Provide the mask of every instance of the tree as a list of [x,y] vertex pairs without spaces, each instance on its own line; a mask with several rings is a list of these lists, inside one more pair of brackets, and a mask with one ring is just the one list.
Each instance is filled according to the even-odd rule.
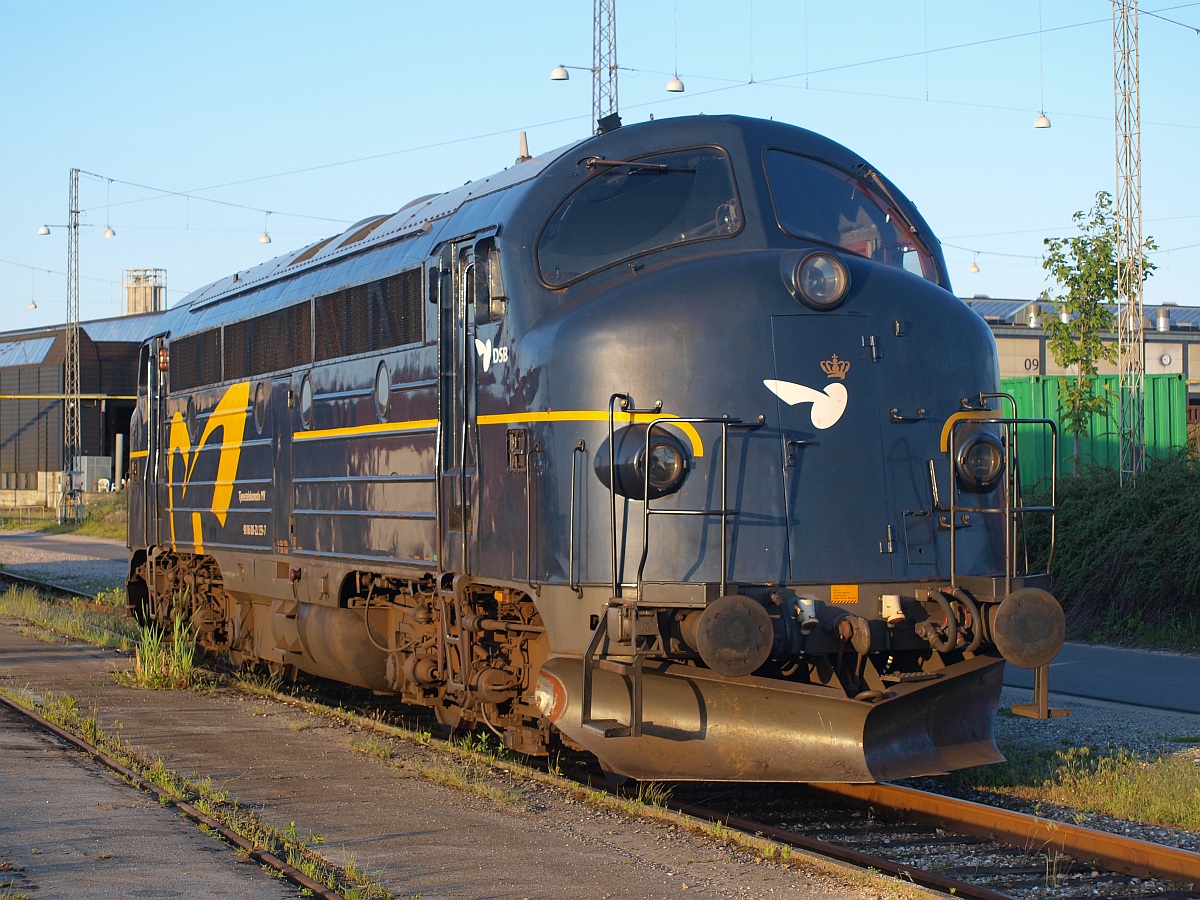
[[[1108,414],[1111,403],[1111,391],[1097,392],[1094,387],[1099,361],[1116,362],[1116,345],[1103,342],[1102,335],[1115,331],[1114,308],[1118,298],[1117,269],[1117,224],[1110,193],[1100,191],[1091,210],[1076,212],[1072,217],[1081,234],[1067,238],[1048,238],[1043,241],[1048,251],[1041,264],[1062,290],[1049,298],[1055,303],[1057,315],[1044,321],[1047,345],[1059,366],[1075,373],[1074,381],[1064,379],[1060,387],[1060,417],[1066,432],[1072,436],[1072,470],[1078,472],[1080,436],[1087,432],[1093,415]],[[1155,267],[1143,254],[1143,277],[1148,278]],[[1146,238],[1143,251],[1156,249],[1153,238]]]

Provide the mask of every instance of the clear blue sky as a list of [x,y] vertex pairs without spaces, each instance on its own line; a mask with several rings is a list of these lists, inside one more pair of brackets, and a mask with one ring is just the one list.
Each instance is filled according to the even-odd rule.
[[[535,154],[584,136],[590,131],[591,75],[576,71],[566,84],[548,80],[555,64],[592,65],[592,0],[529,0],[523,4],[266,0],[173,3],[136,1],[0,0],[1,168],[5,175],[0,214],[0,310],[4,330],[63,322],[66,302],[66,232],[37,237],[37,226],[66,224],[70,167],[102,175],[82,178],[81,307],[85,320],[120,314],[122,268],[166,268],[172,304],[195,287],[343,229],[346,224],[502,169],[514,161],[523,129]],[[851,8],[837,0],[617,1],[618,62],[623,66],[619,91],[624,122],[696,113],[770,116],[824,133],[869,158],[915,201],[945,245],[956,294],[1030,298],[1047,286],[1040,265],[1043,237],[1072,233],[1071,215],[1115,184],[1111,3],[1101,0],[935,0],[898,4],[864,0]],[[1143,14],[1140,25],[1144,228],[1163,249],[1146,301],[1200,305],[1200,215],[1196,171],[1200,148],[1200,3],[1141,0],[1144,8],[1188,27]],[[682,96],[663,91],[675,67],[675,20]],[[159,195],[126,182],[193,194],[192,199]],[[1053,128],[1034,130],[1043,97]],[[258,243],[265,224],[274,243]],[[968,273],[977,250],[980,273]],[[201,197],[254,208],[215,205]],[[101,237],[110,222],[118,236]]]

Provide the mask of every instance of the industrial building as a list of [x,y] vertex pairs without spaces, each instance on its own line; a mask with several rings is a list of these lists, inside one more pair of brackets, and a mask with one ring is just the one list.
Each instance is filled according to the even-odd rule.
[[[56,507],[63,488],[63,407],[66,330],[63,325],[0,334],[0,507]],[[80,324],[81,457],[75,487],[86,492],[108,485],[119,486],[126,464],[128,429],[136,392],[138,353],[142,342],[159,331],[166,273],[155,268],[126,271],[127,316]],[[1194,437],[1200,426],[1200,308],[1165,304],[1145,309],[1145,371],[1148,377],[1175,375],[1180,383],[1168,393],[1181,408],[1169,410],[1172,428],[1147,429],[1148,443],[1154,434],[1182,434],[1174,421],[1183,416]],[[991,326],[997,341],[1002,379],[1034,379],[1072,374],[1056,364],[1041,326],[1044,316],[1056,314],[1050,302],[976,296],[963,300]],[[1101,375],[1116,375],[1115,366],[1102,362]]]
[[[63,485],[66,328],[62,325],[0,334],[0,507],[56,507]],[[154,333],[162,314],[152,313],[81,323],[79,336],[81,447],[76,487],[89,492],[120,481],[127,455],[128,433],[136,395],[138,354],[141,342]]]
[[[976,296],[963,301],[990,325],[996,338],[1002,379],[1069,375],[1074,373],[1058,365],[1048,347],[1042,324],[1044,317],[1056,315],[1052,302],[1040,300],[994,299],[986,296]],[[1200,427],[1200,307],[1187,307],[1166,303],[1144,308],[1145,374],[1149,376],[1177,375],[1186,387],[1186,421],[1192,429]],[[1098,367],[1099,375],[1118,375],[1116,365],[1101,361]],[[1108,339],[1115,345],[1117,336],[1111,334]]]

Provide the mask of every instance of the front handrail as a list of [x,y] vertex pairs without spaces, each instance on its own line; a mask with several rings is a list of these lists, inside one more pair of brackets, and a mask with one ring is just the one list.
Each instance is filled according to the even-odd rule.
[[[1021,480],[1021,471],[1018,450],[1018,442],[1015,437],[1009,449],[1011,464],[1011,490],[1017,506],[1023,506],[1023,486]],[[981,392],[979,396],[981,405],[986,411],[989,400],[996,399],[1008,403],[1013,419],[1019,415],[1015,396],[1008,392],[1000,391],[998,392]],[[1012,543],[1015,553],[1022,550],[1025,569],[1027,572],[1029,567],[1029,551],[1027,542],[1020,542],[1024,530],[1019,530],[1016,517],[1010,523],[1013,532]],[[1012,564],[1015,566],[1015,556]]]
[[629,414],[632,421],[638,413],[657,414],[661,412],[662,406],[661,401],[657,401],[653,409],[639,410],[634,407],[632,397],[628,394],[618,392],[611,395],[609,400],[607,421],[608,427],[608,436],[610,515],[611,579],[611,597],[616,599],[621,597],[622,580],[619,575],[618,562],[618,546],[616,520],[617,505],[615,447],[615,405],[620,399],[622,412]]
[[[739,509],[730,509],[728,499],[728,433],[730,428],[756,428],[762,424],[762,420],[752,423],[746,423],[741,420],[723,416],[683,418],[662,417],[652,420],[647,426],[644,438],[645,444],[642,458],[647,461],[643,472],[643,519],[642,548],[635,586],[635,602],[640,604],[642,600],[644,571],[648,556],[650,521],[651,515],[701,516],[706,517],[717,516],[721,517],[720,586],[720,596],[727,595],[728,571],[728,520],[739,513]],[[651,506],[648,462],[651,436],[655,427],[661,427],[662,423],[721,424],[721,451],[720,509],[655,509]]]
[[[1015,556],[1013,551],[1014,527],[1017,517],[1030,513],[1049,513],[1051,518],[1049,555],[1046,568],[1049,573],[1055,550],[1058,466],[1058,430],[1054,420],[1043,418],[1022,418],[1016,415],[1016,400],[1009,395],[1002,395],[1013,404],[1014,416],[989,416],[974,414],[960,419],[952,418],[948,423],[949,429],[947,450],[951,476],[949,519],[950,531],[950,580],[952,586],[957,586],[957,521],[959,511],[986,514],[1002,514],[1005,518],[1005,594],[1011,593],[1013,579],[1016,575]],[[1009,466],[1003,507],[987,508],[982,507],[960,508],[957,503],[959,489],[955,480],[955,464],[958,448],[958,433],[965,425],[995,424],[1003,428],[1007,446],[1012,447],[1012,460],[1016,461],[1017,428],[1021,426],[1040,425],[1049,429],[1051,436],[1051,501],[1049,506],[1026,506],[1020,498],[1020,486],[1016,482],[1018,475],[1015,464]]]

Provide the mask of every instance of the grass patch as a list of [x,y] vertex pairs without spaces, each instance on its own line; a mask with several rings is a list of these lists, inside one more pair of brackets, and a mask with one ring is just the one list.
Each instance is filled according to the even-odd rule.
[[[143,628],[127,615],[125,590],[120,588],[101,592],[94,607],[46,599],[29,587],[17,586],[0,593],[0,613],[24,620],[38,628],[31,635],[45,640],[48,636],[73,637],[98,646],[138,652],[135,668],[123,683],[155,689],[181,688],[194,685],[198,679],[193,664],[196,646],[180,620],[176,621],[172,638],[165,640],[159,632]],[[248,692],[274,697],[282,685],[282,677],[261,671],[243,673],[238,686]]]
[[95,600],[96,605],[110,607],[118,610],[124,613],[127,603],[127,594],[125,588],[118,587],[106,590],[102,590],[97,593]]
[[280,672],[271,673],[263,667],[257,667],[242,670],[238,675],[235,685],[239,690],[252,695],[273,698],[280,698],[283,687],[283,678]]
[[112,493],[88,498],[83,509],[83,521],[59,523],[58,512],[52,509],[32,509],[12,510],[0,518],[0,528],[25,532],[43,532],[49,534],[83,534],[96,538],[124,541],[128,532],[128,500],[124,493]]
[[6,515],[0,523],[0,528],[11,530],[34,531],[58,534],[70,533],[123,541],[127,538],[127,498],[124,492],[95,496],[88,495],[88,499],[83,508],[83,520],[78,523],[58,523],[56,511],[51,509],[22,510],[18,513]]
[[114,607],[110,610],[101,610],[80,606],[72,603],[51,601],[44,598],[31,588],[14,586],[0,595],[0,613],[26,620],[56,635],[74,637],[100,646],[116,648],[127,651],[133,647],[138,639],[137,626],[126,616],[123,608]]
[[313,850],[311,845],[324,843],[324,838],[316,834],[304,839],[297,834],[294,822],[286,829],[275,828],[233,800],[227,791],[215,790],[209,778],[185,777],[168,768],[161,758],[141,756],[125,744],[119,736],[107,733],[99,725],[95,715],[83,715],[70,695],[48,695],[40,700],[0,688],[4,694],[82,739],[152,783],[170,797],[188,803],[248,841],[285,860],[315,881],[351,900],[369,900],[394,897],[377,876],[371,875],[347,857],[348,865],[337,865]]
[[157,626],[152,624],[141,626],[135,652],[134,669],[115,674],[116,681],[127,686],[153,690],[184,690],[196,685],[198,673],[194,665],[196,645],[193,635],[181,616],[175,616],[171,635],[168,639]]
[[77,534],[125,541],[128,531],[128,505],[125,493],[113,493],[112,495],[89,501],[84,508],[84,521],[79,525],[67,528]]
[[350,747],[355,751],[380,760],[387,761],[392,758],[392,751],[388,744],[379,738],[369,735],[364,737],[352,738],[348,742]]
[[462,761],[452,759],[430,763],[421,763],[411,764],[411,768],[422,777],[430,781],[465,792],[472,793],[497,804],[508,804],[515,801],[516,795],[490,784],[486,777],[486,773],[482,773],[474,766]]
[[1175,753],[1153,759],[1136,755],[1124,750],[1097,756],[1086,747],[1071,749],[1060,754],[1060,764],[1050,782],[1044,786],[1045,800],[1055,804],[1151,824],[1200,832],[1200,766],[1193,754]]
[[1018,745],[1002,747],[1007,762],[955,772],[939,780],[942,785],[1005,795],[1036,803],[1050,804],[1142,823],[1200,832],[1200,760],[1192,749],[1155,757],[1134,754],[1123,748],[1108,748],[1100,752],[1089,747],[1039,748]]
[[652,781],[644,781],[638,783],[636,798],[639,803],[646,806],[666,807],[673,791],[663,783]]

